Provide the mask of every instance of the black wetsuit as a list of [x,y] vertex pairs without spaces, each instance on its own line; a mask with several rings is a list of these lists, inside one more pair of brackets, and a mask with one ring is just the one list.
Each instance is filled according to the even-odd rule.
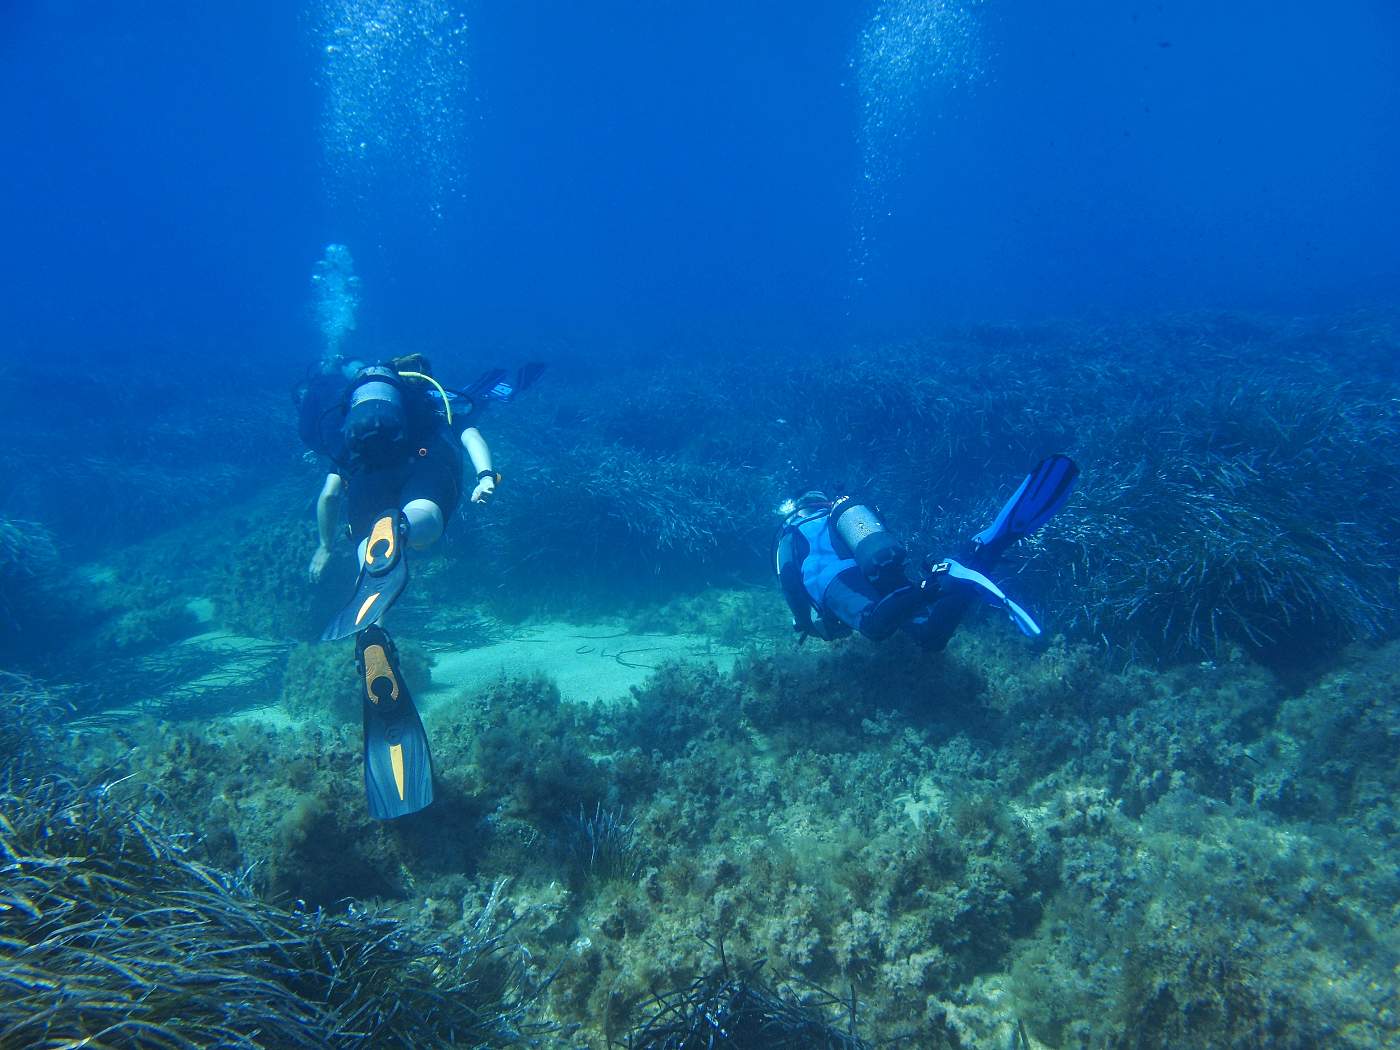
[[455,409],[451,425],[439,408],[441,402],[429,395],[427,386],[406,383],[401,390],[407,425],[402,448],[384,463],[364,463],[351,453],[342,432],[346,411],[346,396],[353,383],[338,376],[318,376],[307,383],[300,403],[300,427],[302,438],[311,449],[330,458],[344,483],[348,518],[354,537],[365,536],[379,513],[389,508],[401,508],[415,499],[429,499],[441,509],[445,521],[450,520],[461,500],[464,453],[460,437],[469,424],[467,404]]

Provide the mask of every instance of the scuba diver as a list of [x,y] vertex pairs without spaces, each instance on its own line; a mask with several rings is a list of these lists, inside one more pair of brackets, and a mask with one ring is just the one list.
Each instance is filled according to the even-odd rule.
[[311,450],[327,457],[335,468],[325,478],[316,505],[319,544],[307,571],[313,582],[320,579],[329,560],[344,506],[350,535],[357,543],[360,568],[353,596],[322,633],[323,642],[355,635],[364,706],[366,791],[372,816],[389,819],[418,811],[432,802],[431,758],[422,725],[399,670],[396,647],[379,623],[409,582],[405,547],[423,551],[440,538],[463,493],[464,452],[476,474],[470,501],[487,504],[501,480],[492,463],[489,447],[474,423],[490,401],[508,402],[537,379],[546,366],[528,363],[511,379],[503,369],[491,369],[469,387],[453,391],[436,380],[427,357],[414,354],[371,365],[352,359],[336,361],[302,383],[297,392],[300,436]]
[[779,507],[786,516],[775,543],[776,572],[800,642],[810,635],[829,641],[857,632],[876,642],[902,629],[924,648],[942,650],[971,606],[980,600],[1003,609],[1022,632],[1034,639],[1043,633],[1032,617],[985,575],[1008,547],[1038,530],[1063,507],[1074,487],[1080,470],[1069,457],[1056,454],[1038,462],[989,526],[974,537],[964,563],[948,558],[936,564],[911,565],[906,549],[888,533],[877,512],[847,496],[831,501],[822,492],[810,491]]

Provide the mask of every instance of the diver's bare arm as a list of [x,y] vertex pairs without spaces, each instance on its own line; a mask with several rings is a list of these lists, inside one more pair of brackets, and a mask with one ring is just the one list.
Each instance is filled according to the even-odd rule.
[[310,579],[314,582],[320,578],[330,558],[335,529],[339,516],[339,504],[343,487],[341,476],[334,474],[328,474],[318,497],[316,506],[319,546],[313,556],[308,572]]
[[482,475],[493,470],[490,451],[483,437],[475,427],[469,427],[462,432],[461,441],[471,461],[474,473],[478,478],[471,496],[472,503],[485,504],[494,492],[495,484],[495,474]]

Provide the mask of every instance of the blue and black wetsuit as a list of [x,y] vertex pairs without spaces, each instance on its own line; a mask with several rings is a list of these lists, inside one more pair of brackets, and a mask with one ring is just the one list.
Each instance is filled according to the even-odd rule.
[[783,595],[792,613],[795,630],[831,641],[855,631],[874,641],[882,641],[901,628],[923,646],[937,651],[945,646],[973,601],[966,594],[944,591],[927,578],[915,578],[883,590],[870,581],[830,525],[830,508],[801,511],[791,516],[779,532],[775,553],[776,567]]
[[860,571],[854,559],[841,556],[834,547],[828,509],[799,512],[790,517],[779,533],[775,555],[777,572],[784,597],[793,615],[794,627],[804,635],[811,633],[827,641],[847,635],[861,623],[865,609],[879,597]]

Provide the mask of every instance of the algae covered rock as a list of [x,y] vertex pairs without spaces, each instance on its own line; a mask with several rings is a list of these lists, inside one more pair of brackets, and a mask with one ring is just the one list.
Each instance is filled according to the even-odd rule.
[[[387,825],[368,820],[362,804],[358,727],[318,716],[308,725],[143,726],[121,734],[145,747],[140,767],[175,805],[199,814],[207,848],[226,866],[253,864],[256,885],[332,908],[345,896],[370,897],[443,933],[460,930],[503,878],[498,901],[539,976],[555,975],[539,1006],[554,1021],[581,1026],[570,1045],[598,1049],[648,1030],[657,996],[696,987],[715,973],[717,944],[734,960],[764,960],[769,990],[828,988],[860,1004],[846,1037],[930,1047],[1027,1045],[1104,1047],[1387,1045],[1400,1029],[1382,990],[1397,953],[1396,809],[1395,646],[1352,654],[1344,668],[1296,688],[1243,660],[1162,671],[1106,668],[1090,649],[1055,643],[1040,658],[974,628],[941,657],[863,646],[748,653],[730,675],[698,664],[664,666],[616,707],[565,703],[548,679],[501,677],[429,709],[439,797],[426,812]],[[341,695],[330,676],[350,675],[348,655],[324,646],[294,654],[287,687],[324,715]]]

